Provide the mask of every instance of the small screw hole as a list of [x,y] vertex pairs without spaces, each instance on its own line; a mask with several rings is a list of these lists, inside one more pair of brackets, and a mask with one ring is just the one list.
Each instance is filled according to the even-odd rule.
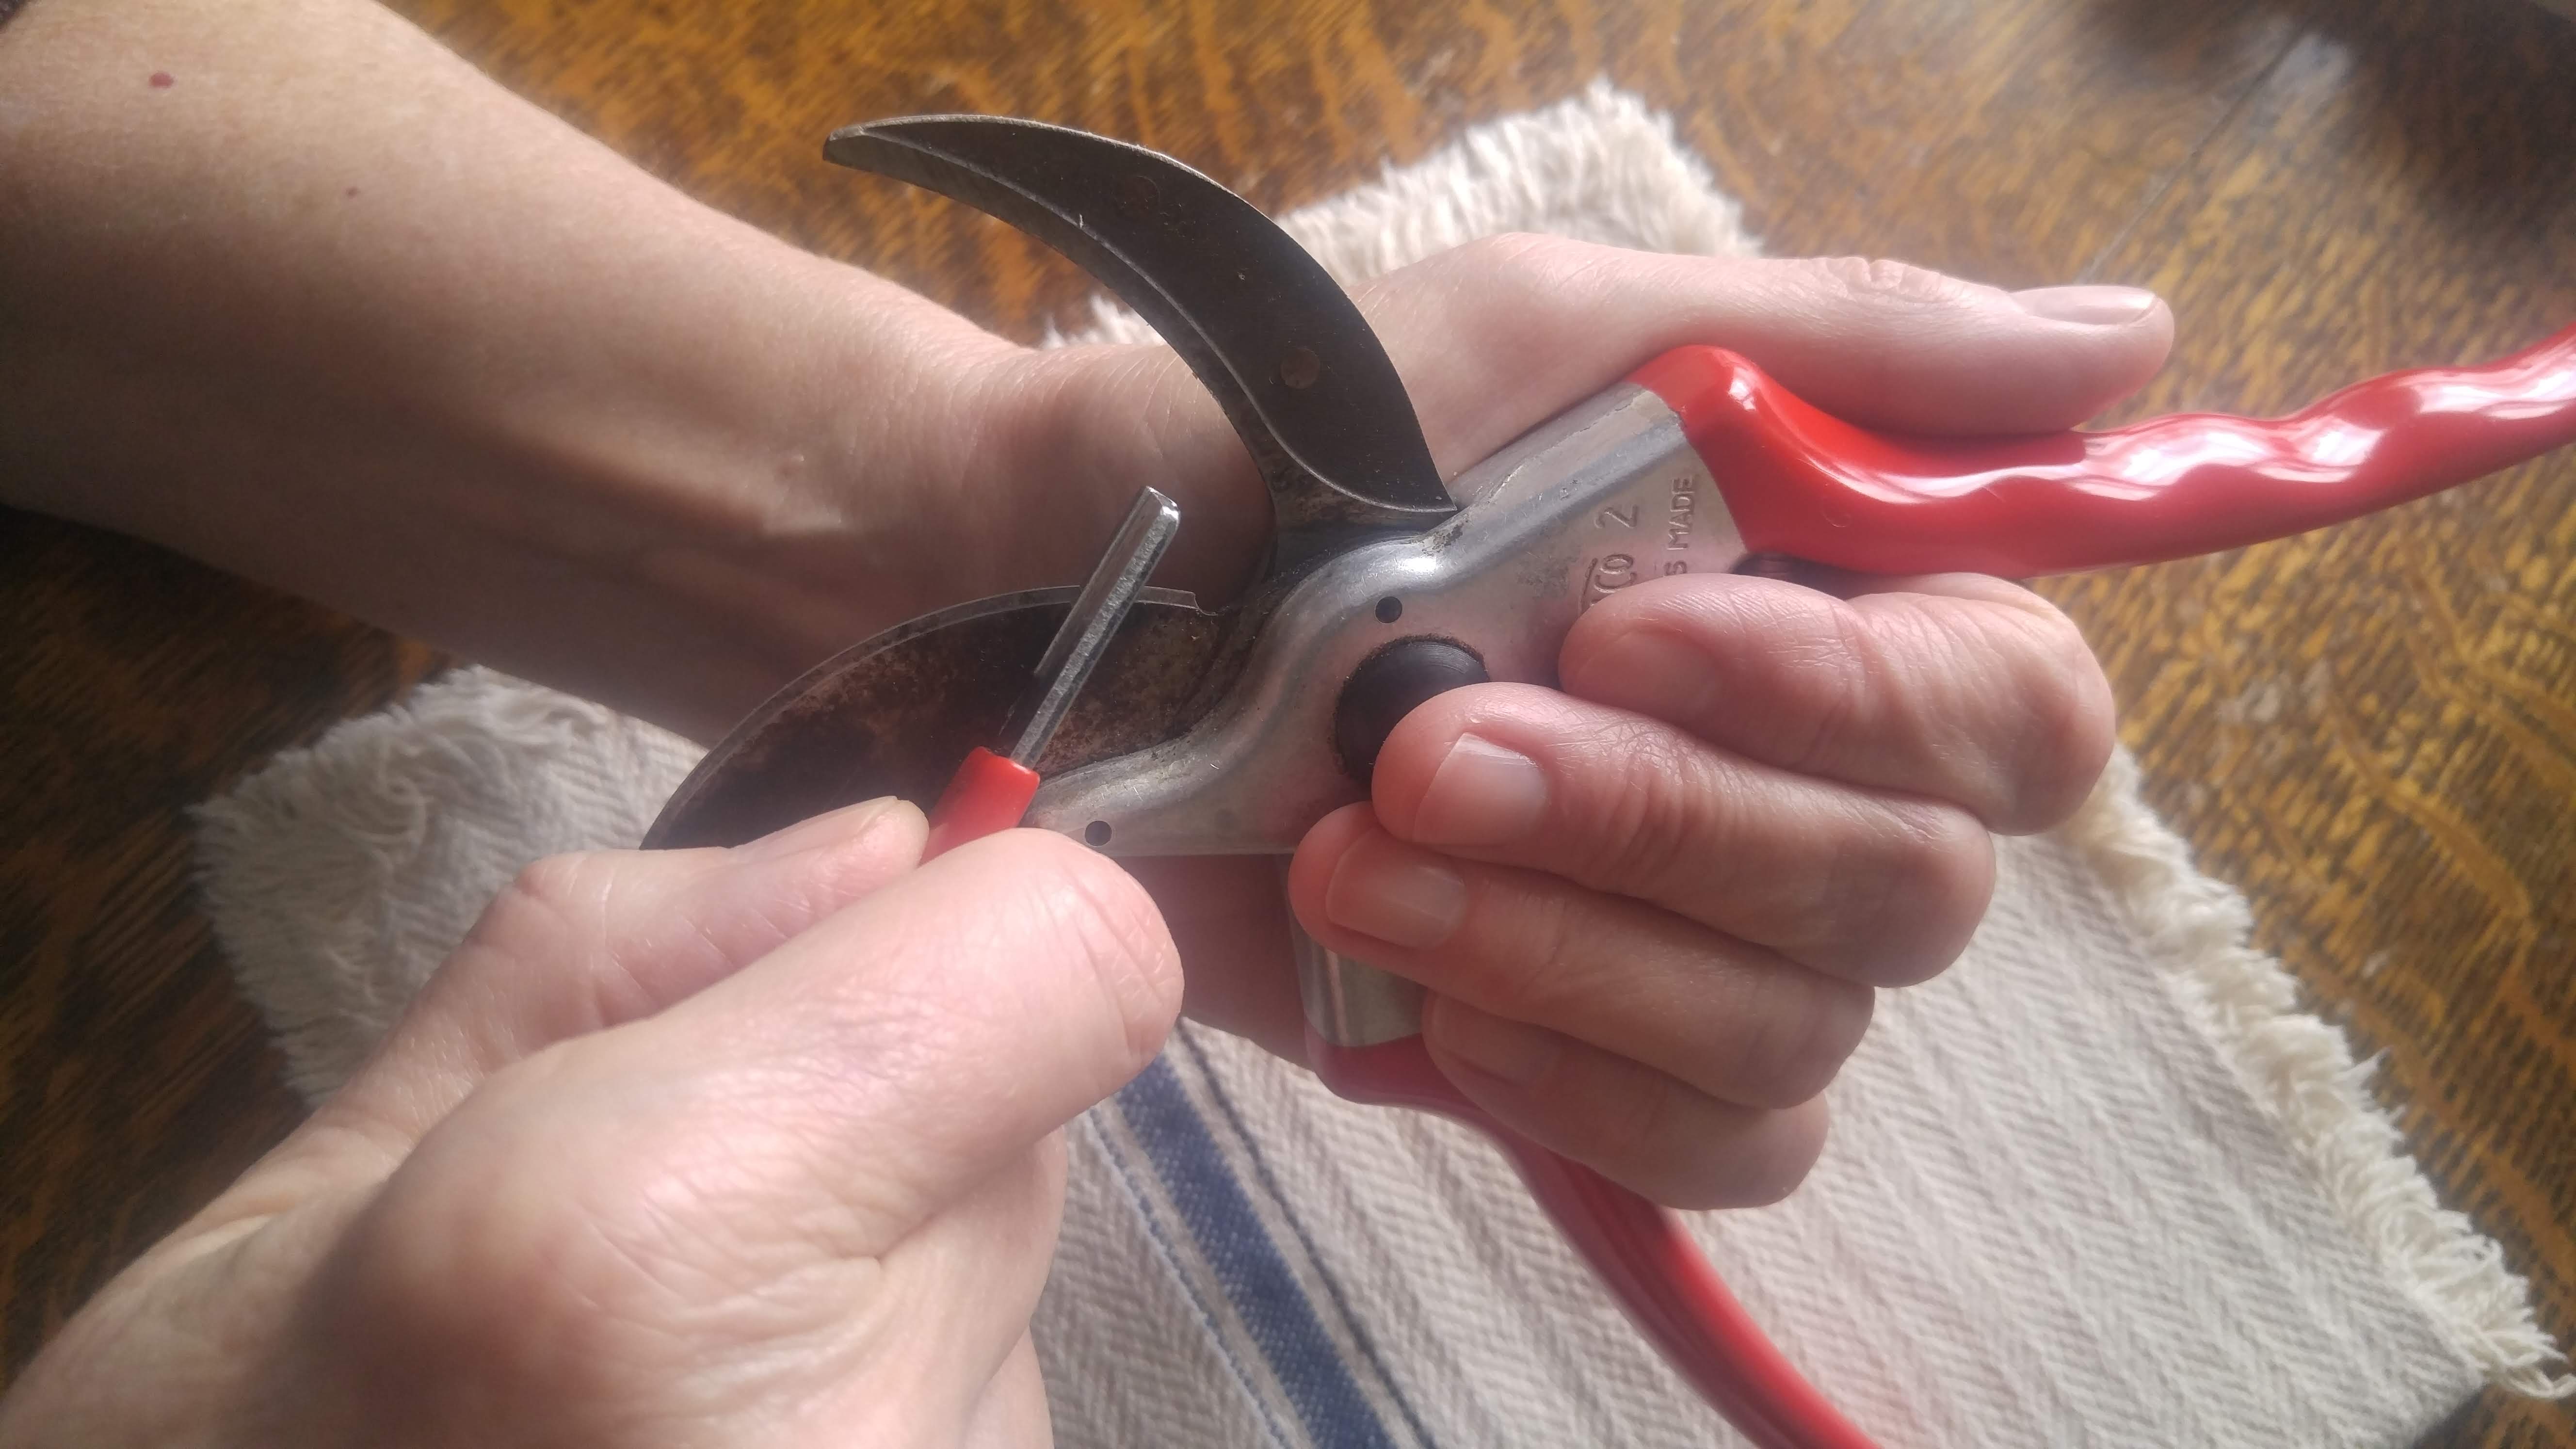
[[1111,839],[1113,832],[1112,826],[1106,820],[1094,820],[1087,825],[1084,832],[1084,837],[1087,843],[1095,848],[1104,847]]
[[1323,366],[1320,356],[1310,347],[1299,345],[1289,349],[1278,365],[1278,376],[1283,384],[1293,390],[1304,390],[1314,385],[1320,378]]
[[1375,608],[1375,616],[1380,622],[1392,624],[1401,617],[1403,610],[1402,600],[1394,596],[1385,596],[1378,601]]

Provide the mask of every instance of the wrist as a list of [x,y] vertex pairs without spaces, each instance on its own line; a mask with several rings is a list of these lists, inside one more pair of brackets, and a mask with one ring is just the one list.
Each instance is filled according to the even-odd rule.
[[978,458],[997,422],[986,413],[987,379],[1023,350],[898,287],[780,245],[760,266],[756,299],[727,302],[667,388],[641,396],[624,380],[592,406],[554,409],[521,455],[553,475],[535,497],[573,500],[577,515],[513,519],[517,545],[553,555],[566,570],[598,574],[611,595],[633,599],[676,634],[667,644],[640,638],[619,659],[632,668],[683,660],[693,677],[655,715],[707,739],[807,666],[922,610],[988,591],[979,498],[1004,489],[979,476]]
[[996,359],[977,376],[978,412],[985,419],[965,496],[972,500],[968,533],[981,564],[978,594],[1081,582],[1141,487],[1158,487],[1180,505],[1183,526],[1153,581],[1158,585],[1191,591],[1210,607],[1229,601],[1245,586],[1266,552],[1272,517],[1267,494],[1249,455],[1213,399],[1173,351],[1157,345],[1091,345],[1020,353]]
[[[726,460],[701,462],[691,477],[639,481],[681,450],[635,456],[624,468],[629,500],[659,500],[658,546],[633,551],[628,569],[677,613],[729,621],[742,660],[766,660],[759,689],[735,688],[728,697],[735,715],[804,668],[911,616],[975,598],[1082,581],[1141,486],[1157,486],[1182,504],[1183,531],[1154,581],[1220,605],[1240,591],[1266,550],[1272,514],[1251,460],[1211,397],[1167,347],[1093,346],[1037,351],[1010,345],[875,279],[841,271],[862,285],[852,305],[805,306],[822,323],[765,392],[774,424],[765,436],[736,439]],[[700,734],[723,729],[731,715],[696,722]],[[889,317],[886,293],[909,305],[901,318]],[[712,417],[750,416],[748,399]],[[863,392],[848,385],[855,376],[875,379]]]

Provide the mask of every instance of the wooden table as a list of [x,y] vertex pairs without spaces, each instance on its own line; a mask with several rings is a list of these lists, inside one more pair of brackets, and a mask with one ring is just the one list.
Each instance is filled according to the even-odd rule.
[[[1066,316],[1087,287],[1074,270],[1007,230],[885,186],[864,195],[815,158],[820,136],[847,120],[934,109],[1009,112],[1081,125],[1172,151],[1275,209],[1330,194],[1488,117],[1562,97],[1601,74],[1667,108],[1774,251],[1890,254],[2009,286],[2102,278],[2161,288],[2183,322],[2174,366],[2132,409],[2280,410],[2379,369],[2497,354],[2576,314],[2576,26],[2516,0],[1554,0],[1268,6],[967,0],[671,6],[636,0],[406,0],[409,11],[475,61],[688,190],[808,246],[882,270],[1019,337]],[[2258,908],[2258,938],[2370,1052],[2425,1167],[2532,1278],[2546,1326],[2576,1341],[2576,453],[2313,539],[2053,586],[2109,663],[2155,804]],[[439,663],[428,651],[139,545],[20,514],[0,525],[0,1155],[0,1365],[13,1369],[94,1286],[286,1131],[297,1113],[190,900],[184,810],[278,750],[386,701]],[[2430,1442],[2451,1447],[2569,1443],[2576,1414],[2488,1395]]]

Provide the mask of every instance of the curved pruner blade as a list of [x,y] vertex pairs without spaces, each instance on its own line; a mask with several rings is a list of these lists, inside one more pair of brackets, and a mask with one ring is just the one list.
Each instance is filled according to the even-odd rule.
[[1076,130],[1008,118],[938,115],[844,128],[826,142],[828,160],[911,182],[979,208],[1044,241],[1086,269],[1158,330],[1213,394],[1252,454],[1272,493],[1279,528],[1274,566],[1288,566],[1361,529],[1426,530],[1455,513],[1394,367],[1358,310],[1319,264],[1260,211],[1203,174],[1156,152]]

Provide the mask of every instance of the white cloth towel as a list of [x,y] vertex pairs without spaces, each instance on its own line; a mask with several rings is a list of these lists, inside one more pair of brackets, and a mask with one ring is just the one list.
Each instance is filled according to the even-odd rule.
[[[1781,1207],[1695,1220],[1711,1258],[1794,1360],[1887,1449],[2092,1445],[2405,1445],[2488,1381],[2531,1395],[2575,1390],[2494,1245],[2435,1202],[2337,1030],[2297,1010],[2286,974],[2248,947],[2242,898],[2192,870],[2181,844],[2144,809],[2124,756],[2077,820],[2045,838],[2004,842],[1996,902],[1966,959],[1935,984],[1885,996],[1869,1038],[1833,1090],[1835,1138],[1809,1185]],[[1062,1442],[1072,1445],[1701,1445],[1737,1442],[1639,1342],[1482,1143],[1440,1121],[1337,1102],[1305,1075],[1230,1038],[1188,1028],[1139,1082],[1074,1125],[1068,1224],[1036,1328]],[[280,759],[201,812],[202,876],[218,934],[306,1094],[324,1094],[361,1059],[498,887],[538,855],[634,843],[696,751],[662,732],[539,687],[470,668]],[[1346,282],[1500,229],[1544,230],[1668,252],[1751,253],[1736,212],[1657,116],[1599,86],[1554,108],[1480,127],[1425,161],[1286,222]],[[1097,333],[1139,339],[1142,326],[1104,307]]]

